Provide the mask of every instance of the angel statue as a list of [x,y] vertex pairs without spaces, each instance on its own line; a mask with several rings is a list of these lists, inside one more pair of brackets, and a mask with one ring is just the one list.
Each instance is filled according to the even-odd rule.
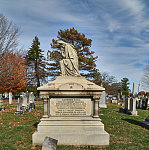
[[78,68],[78,58],[77,53],[73,46],[65,42],[60,40],[61,41],[57,41],[57,45],[60,46],[61,51],[63,59],[60,61],[60,65],[62,76],[80,76],[80,74]]

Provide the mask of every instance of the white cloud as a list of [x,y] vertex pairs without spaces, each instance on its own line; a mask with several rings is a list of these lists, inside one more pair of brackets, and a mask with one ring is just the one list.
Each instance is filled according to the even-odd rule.
[[[138,0],[102,0],[86,1],[82,0],[78,1],[66,0],[52,0],[54,1],[44,0],[45,1],[39,0],[34,1],[32,0],[21,0],[23,1],[15,0],[14,1],[8,0],[2,0],[0,8],[8,18],[14,20],[15,23],[20,26],[23,32],[20,38],[21,47],[30,48],[34,36],[38,36],[41,43],[41,48],[45,50],[51,49],[49,44],[51,39],[56,37],[59,29],[63,29],[73,27],[73,26],[77,27],[78,31],[87,35],[87,37],[93,39],[93,46],[91,49],[95,51],[95,55],[99,56],[98,64],[98,68],[103,71],[107,71],[119,79],[126,76],[131,79],[131,81],[135,80],[135,83],[139,81],[141,77],[143,66],[148,58],[149,52],[148,53],[149,45],[147,42],[148,38],[149,24],[149,17],[147,13],[148,6],[142,1]],[[142,68],[136,68],[137,64],[142,64]],[[142,32],[147,34],[142,36]]]

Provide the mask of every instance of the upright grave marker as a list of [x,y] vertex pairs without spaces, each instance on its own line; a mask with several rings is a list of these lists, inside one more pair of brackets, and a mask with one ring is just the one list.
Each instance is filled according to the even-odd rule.
[[15,115],[18,115],[23,113],[23,110],[21,110],[20,102],[20,98],[18,98],[17,107],[17,112],[16,110]]
[[102,108],[107,108],[106,101],[105,99],[106,95],[105,91],[103,91],[101,97],[99,101],[99,107]]
[[128,111],[132,114],[130,115],[137,116],[136,105],[136,98],[130,98],[130,111]]
[[43,100],[44,106],[44,114],[38,125],[37,130],[32,136],[33,145],[42,144],[44,140],[47,136],[58,140],[58,144],[67,145],[109,145],[109,135],[104,129],[104,125],[99,117],[98,111],[98,107],[99,99],[102,93],[105,89],[87,80],[81,76],[78,70],[78,59],[77,54],[75,50],[71,45],[66,43],[62,41],[58,41],[57,44],[61,47],[62,55],[64,59],[60,61],[62,76],[57,77],[57,79],[42,86],[38,88],[40,95]]
[[9,104],[12,104],[12,92],[9,92]]

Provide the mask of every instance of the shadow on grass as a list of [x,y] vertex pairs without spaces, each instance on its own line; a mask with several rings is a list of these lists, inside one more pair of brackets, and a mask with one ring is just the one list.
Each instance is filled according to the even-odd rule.
[[149,125],[147,125],[141,122],[131,119],[121,119],[128,122],[129,122],[129,123],[137,125],[142,127],[143,128],[147,129],[148,131],[149,129]]
[[40,122],[41,121],[38,121],[32,125],[37,128],[37,126]]
[[138,121],[131,119],[121,119],[128,122],[132,124],[134,124],[140,126],[143,124],[139,121]]

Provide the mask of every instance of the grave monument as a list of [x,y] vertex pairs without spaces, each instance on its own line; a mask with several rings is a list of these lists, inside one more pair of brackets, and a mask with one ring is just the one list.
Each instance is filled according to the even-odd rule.
[[106,102],[105,97],[106,99],[106,95],[105,91],[103,91],[101,97],[99,101],[99,107],[102,108],[107,108]]
[[99,99],[102,93],[105,89],[87,80],[80,75],[78,68],[78,58],[77,53],[73,46],[69,44],[62,41],[58,41],[57,43],[60,47],[63,58],[60,62],[61,71],[62,75],[55,80],[48,83],[38,88],[39,92],[44,104],[44,114],[37,127],[37,131],[33,133],[32,137],[32,141],[33,145],[42,144],[44,140],[47,136],[57,140],[59,145],[109,145],[109,135],[104,129],[104,125],[99,117],[98,112],[98,107]]
[[9,92],[9,104],[12,104],[13,103],[12,98],[12,92]]

